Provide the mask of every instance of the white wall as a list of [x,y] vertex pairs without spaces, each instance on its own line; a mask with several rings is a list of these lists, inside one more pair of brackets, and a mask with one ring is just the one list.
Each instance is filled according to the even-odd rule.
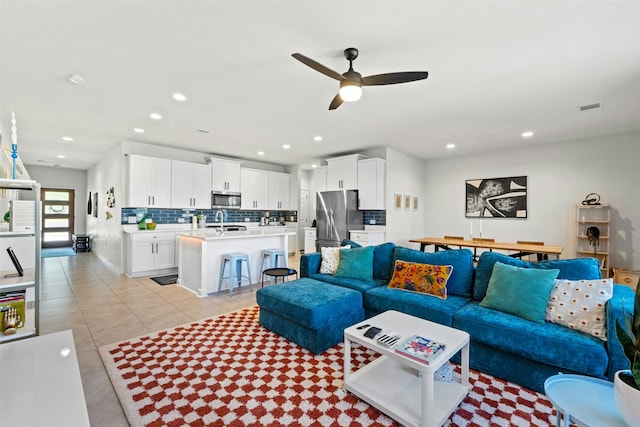
[[[427,184],[422,205],[424,209],[424,231],[413,235],[435,236],[450,235],[469,236],[470,224],[474,223],[474,235],[478,237],[479,219],[465,219],[465,180],[471,179],[527,175],[528,179],[528,219],[483,219],[483,237],[494,238],[499,241],[534,240],[565,247],[561,258],[575,257],[575,206],[583,200],[588,193],[595,192],[601,195],[601,202],[612,205],[611,242],[611,266],[626,269],[640,269],[640,195],[638,189],[640,182],[640,134],[632,134],[480,154],[425,161],[423,179]],[[391,211],[387,210],[388,223]]]
[[[122,239],[121,216],[121,209],[124,205],[126,184],[124,170],[124,155],[122,151],[122,145],[119,143],[114,145],[113,149],[107,151],[107,155],[99,162],[88,170],[87,177],[87,192],[98,193],[97,217],[87,215],[87,231],[92,237],[92,250],[96,256],[118,267],[122,266],[122,256],[121,243]],[[106,209],[106,192],[112,187],[114,188],[115,202],[115,208]],[[107,219],[107,210],[112,214],[113,218]]]
[[87,199],[88,195],[87,188],[87,171],[83,170],[43,166],[30,164],[26,166],[32,179],[41,184],[41,188],[67,189],[71,189],[75,190],[74,210],[74,233],[86,233],[87,205]]
[[[410,246],[408,240],[412,238],[424,236],[423,228],[424,224],[423,217],[425,210],[424,195],[426,182],[424,178],[425,161],[413,157],[392,149],[387,149],[385,166],[386,172],[386,240],[406,247]],[[394,194],[418,196],[420,201],[418,210],[395,210],[394,205]]]

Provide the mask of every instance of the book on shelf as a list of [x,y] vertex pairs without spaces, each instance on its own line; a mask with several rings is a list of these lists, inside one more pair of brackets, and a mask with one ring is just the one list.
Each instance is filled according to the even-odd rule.
[[418,335],[414,335],[395,348],[395,352],[397,353],[428,365],[436,359],[446,348],[445,344],[434,341]]
[[4,293],[0,293],[0,333],[4,333],[5,325],[7,323],[5,317],[10,309],[15,309],[15,327],[20,328],[24,327],[25,318],[26,312],[25,307],[26,309],[25,299],[26,293],[23,289],[22,291],[16,291]]

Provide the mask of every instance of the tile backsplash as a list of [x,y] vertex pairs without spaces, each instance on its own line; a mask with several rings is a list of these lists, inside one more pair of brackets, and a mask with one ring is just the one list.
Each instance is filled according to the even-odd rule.
[[[122,208],[121,219],[121,224],[129,224],[129,217],[136,217],[138,220],[144,216],[159,224],[170,224],[179,223],[179,219],[183,218],[185,223],[190,223],[193,215],[201,214],[207,216],[207,223],[213,223],[215,214],[218,209],[172,209],[150,208]],[[236,223],[248,221],[249,222],[259,222],[265,211],[245,210],[223,210],[224,216],[224,222],[231,222]],[[374,220],[376,225],[386,225],[386,211],[363,211],[363,221],[365,225],[371,224],[371,220]],[[283,211],[271,212],[271,216],[277,218],[283,214],[289,223],[291,215],[297,222],[297,210]]]

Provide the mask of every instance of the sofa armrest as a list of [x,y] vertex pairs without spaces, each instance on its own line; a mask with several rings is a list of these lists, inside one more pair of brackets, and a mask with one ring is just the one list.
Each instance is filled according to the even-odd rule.
[[318,273],[320,269],[321,261],[321,254],[316,252],[315,253],[303,254],[300,259],[300,277],[308,277],[312,274]]
[[622,315],[623,307],[626,314],[628,315],[633,313],[635,296],[634,290],[627,286],[614,284],[614,289],[612,298],[608,301],[606,306],[607,336],[607,350],[609,358],[609,363],[607,372],[609,380],[613,381],[615,373],[620,370],[629,369],[630,367],[628,360],[625,355],[622,347],[617,338],[616,331],[616,319],[622,320]]

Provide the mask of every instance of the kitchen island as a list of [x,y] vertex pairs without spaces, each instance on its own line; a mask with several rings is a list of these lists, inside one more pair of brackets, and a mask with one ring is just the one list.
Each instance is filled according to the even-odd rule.
[[[261,253],[263,249],[284,249],[286,254],[288,250],[288,237],[296,233],[283,231],[280,227],[265,226],[244,231],[230,231],[223,233],[213,230],[193,230],[188,232],[178,233],[178,285],[192,292],[200,297],[205,297],[209,294],[218,291],[222,254],[236,252],[243,252],[248,254],[251,271],[251,283],[258,283],[260,277]],[[225,279],[221,290],[229,290],[229,281]]]

